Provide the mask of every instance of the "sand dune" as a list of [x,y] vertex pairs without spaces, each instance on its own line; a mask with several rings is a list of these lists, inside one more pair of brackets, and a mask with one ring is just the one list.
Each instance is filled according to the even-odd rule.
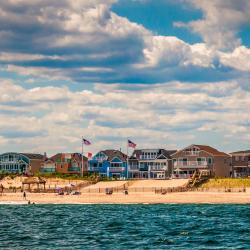
[[148,188],[146,187],[155,188],[163,188],[174,187],[178,187],[186,185],[188,181],[187,179],[173,179],[169,180],[139,180],[135,181],[129,185],[129,188]]
[[[87,183],[87,181],[81,180],[70,180],[59,178],[46,178],[46,188],[53,188],[60,187],[62,188],[68,186],[72,184],[76,186],[82,183]],[[0,181],[0,185],[2,184],[4,188],[13,188],[13,187],[17,188],[21,188],[22,186],[22,181],[26,179],[28,177],[18,177],[18,176],[14,178],[13,179],[7,176]],[[37,188],[37,186],[35,185],[31,185],[31,188]]]
[[103,181],[99,182],[93,185],[89,186],[85,188],[82,189],[96,189],[103,188],[101,189],[106,188],[119,188],[123,187],[129,182],[127,181]]

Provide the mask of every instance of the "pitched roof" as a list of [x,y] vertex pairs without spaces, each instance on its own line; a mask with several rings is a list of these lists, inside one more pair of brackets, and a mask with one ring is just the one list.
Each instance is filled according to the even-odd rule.
[[250,150],[241,150],[243,151],[238,151],[230,153],[231,154],[250,154]]
[[118,150],[109,149],[107,150],[103,150],[99,152],[103,152],[106,156],[107,154],[108,159],[106,160],[110,161],[115,157],[117,157],[121,159],[122,161],[126,161],[127,159],[127,155]]
[[[171,154],[175,153],[176,151],[177,153],[177,150],[173,150],[159,149],[151,149],[153,150],[157,150],[157,157],[161,155],[165,156],[167,158],[171,159]],[[140,157],[139,157],[145,149],[135,149],[129,159],[140,159]]]
[[[53,157],[48,158],[48,160],[56,161],[58,158],[59,160],[63,158],[61,157],[66,154],[70,154],[71,155],[71,159],[74,159],[81,160],[82,154],[78,153],[56,153],[58,154],[51,156]],[[87,157],[83,156],[84,161],[87,161],[88,159]]]
[[229,156],[229,155],[223,152],[221,152],[214,148],[210,146],[206,145],[199,145],[195,144],[191,146],[195,146],[197,147],[201,150],[205,151],[215,156]]
[[44,159],[44,156],[40,154],[28,153],[20,153],[23,155],[29,158],[29,159],[33,159],[42,160]]

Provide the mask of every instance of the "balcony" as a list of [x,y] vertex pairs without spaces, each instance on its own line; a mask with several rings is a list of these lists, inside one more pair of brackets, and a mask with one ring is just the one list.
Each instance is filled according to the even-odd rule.
[[149,156],[142,156],[142,154],[139,158],[141,159],[139,160],[152,160],[156,159],[157,155]]
[[70,172],[80,172],[80,167],[69,167],[68,170]]
[[121,172],[125,171],[125,167],[109,167],[109,172]]
[[165,166],[161,167],[157,167],[151,166],[150,170],[153,171],[166,171],[167,169],[167,167]]
[[129,171],[139,171],[139,166],[138,165],[132,166],[134,165],[130,166],[129,167]]
[[174,162],[174,168],[188,168],[186,169],[191,168],[208,168],[209,165],[212,165],[210,164],[206,161],[190,161],[184,162],[178,161],[180,162]]

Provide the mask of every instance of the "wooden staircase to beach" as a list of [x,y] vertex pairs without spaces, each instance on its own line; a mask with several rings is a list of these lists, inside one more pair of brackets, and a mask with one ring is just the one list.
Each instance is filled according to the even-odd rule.
[[209,179],[210,175],[210,172],[206,170],[195,170],[195,171],[192,177],[189,181],[187,185],[187,188],[192,188],[196,187],[200,185]]

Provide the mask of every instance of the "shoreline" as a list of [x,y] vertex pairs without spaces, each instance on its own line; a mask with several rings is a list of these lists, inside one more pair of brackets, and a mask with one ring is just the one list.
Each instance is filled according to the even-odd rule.
[[28,200],[32,203],[39,204],[80,204],[84,205],[97,204],[250,204],[250,193],[231,193],[211,192],[207,192],[191,191],[189,192],[171,193],[163,195],[162,194],[146,193],[129,193],[127,196],[122,193],[115,193],[111,195],[101,194],[94,194],[68,195],[61,196],[56,194],[40,193],[27,193],[27,200],[23,200],[22,193],[6,193],[0,196],[0,205],[19,205],[28,204]]

